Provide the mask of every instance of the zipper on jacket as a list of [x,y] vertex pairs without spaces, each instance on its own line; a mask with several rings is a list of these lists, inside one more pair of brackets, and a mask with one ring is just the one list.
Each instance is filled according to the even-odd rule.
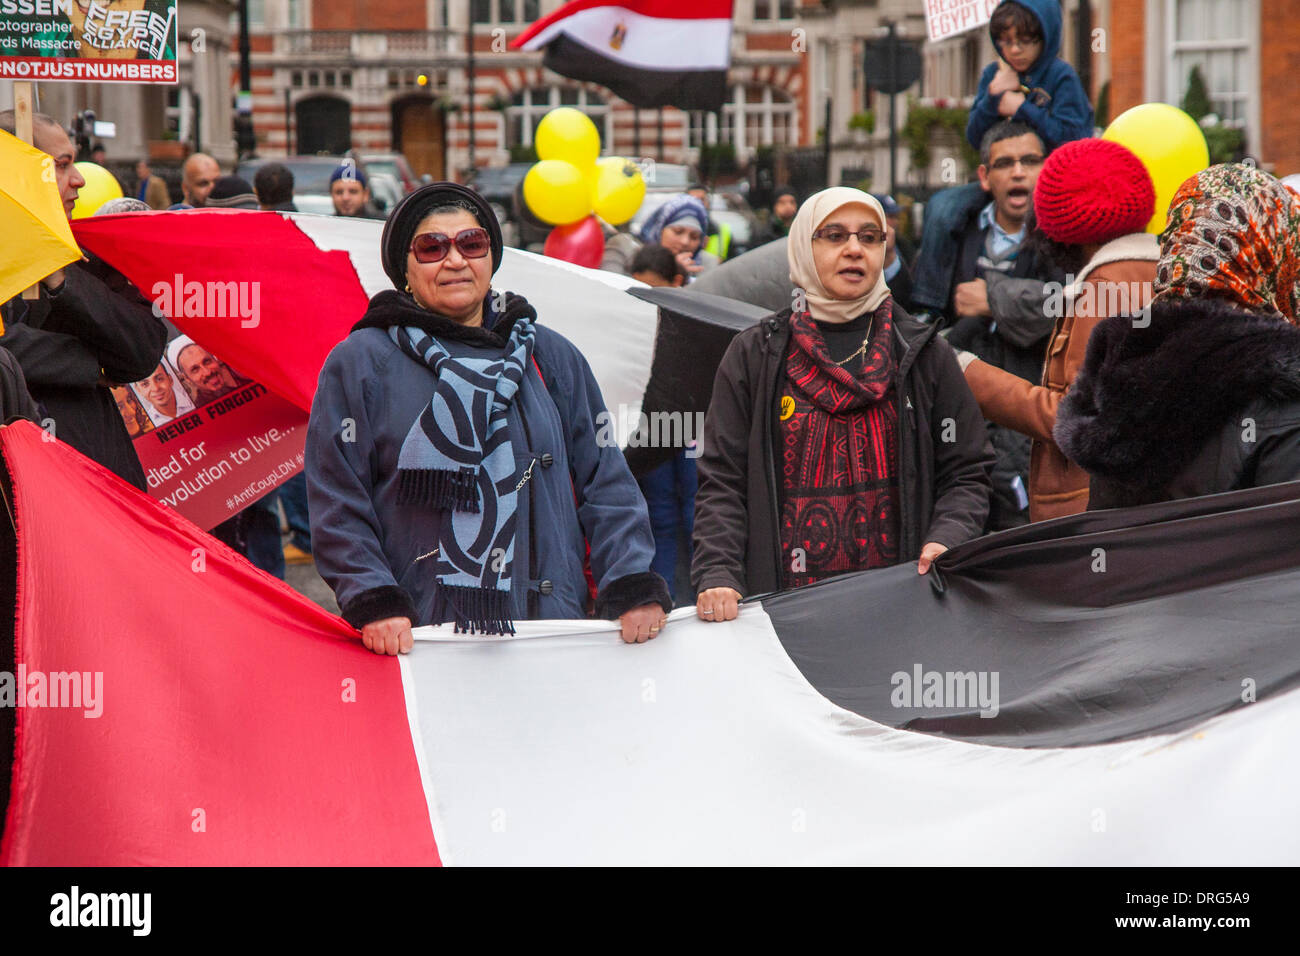
[[[919,484],[919,463],[917,457],[916,413],[908,385],[912,368],[921,349],[928,345],[936,332],[934,326],[930,326],[914,349],[913,344],[907,341],[895,326],[895,334],[903,347],[899,360],[899,371],[897,383],[898,397],[899,431],[897,473],[899,484],[899,563],[909,560],[920,552],[920,542],[915,541],[915,512],[920,503],[915,500],[915,488],[905,488],[904,484],[910,473],[913,484]],[[906,468],[909,462],[913,465],[910,471]]]
[[[536,458],[528,466],[516,490],[526,484],[528,488],[528,499],[529,519],[528,524],[529,546],[529,568],[528,575],[529,585],[526,591],[526,609],[527,619],[536,619],[539,615],[539,595],[533,588],[531,582],[538,580],[535,523],[535,505],[534,484],[529,481]],[[517,395],[516,401],[527,446],[531,452],[534,448],[521,395]]]
[[[780,591],[784,578],[782,567],[785,557],[781,549],[780,531],[781,527],[780,504],[775,468],[777,445],[781,437],[779,413],[779,386],[784,380],[784,353],[778,353],[766,411],[770,422],[769,433],[763,445],[769,450],[765,457],[773,534],[774,552],[775,589]],[[776,320],[772,318],[767,325],[765,332],[765,341],[770,349],[772,334],[777,328]]]

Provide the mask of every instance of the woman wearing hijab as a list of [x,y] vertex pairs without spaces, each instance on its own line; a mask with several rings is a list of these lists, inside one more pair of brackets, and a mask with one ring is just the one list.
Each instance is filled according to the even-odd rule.
[[940,553],[979,534],[988,513],[992,457],[983,420],[950,348],[930,326],[915,322],[893,302],[882,275],[887,227],[879,202],[859,190],[837,186],[812,196],[800,209],[791,226],[788,257],[795,305],[736,335],[720,365],[705,426],[695,524],[692,576],[699,616],[706,620],[732,620],[741,597],[801,586],[839,574],[915,560],[922,575]]
[[640,230],[640,243],[629,234],[619,233],[607,241],[600,268],[630,275],[631,263],[637,252],[645,245],[661,245],[672,253],[688,281],[719,264],[720,259],[703,248],[708,229],[709,218],[703,203],[697,198],[684,193],[672,196],[652,213]]
[[1170,206],[1149,314],[1108,318],[1093,331],[1082,369],[1058,410],[1054,435],[1061,450],[1090,473],[1089,511],[1217,493],[1300,478],[1300,240],[1300,201],[1275,178],[1253,167],[1227,163],[1204,170],[1182,184]]
[[433,183],[415,191],[399,203],[383,229],[382,263],[396,290],[378,293],[348,337],[332,351],[323,368],[311,411],[306,454],[312,540],[317,566],[335,593],[343,614],[374,652],[393,654],[411,649],[411,625],[451,622],[469,633],[511,633],[516,618],[585,618],[590,597],[584,562],[589,547],[597,616],[619,620],[624,641],[645,641],[659,632],[671,603],[663,579],[649,571],[654,548],[643,500],[618,448],[598,446],[596,420],[605,407],[587,362],[570,342],[541,325],[528,301],[512,293],[493,293],[489,284],[502,259],[501,229],[488,204],[472,190],[450,183]]

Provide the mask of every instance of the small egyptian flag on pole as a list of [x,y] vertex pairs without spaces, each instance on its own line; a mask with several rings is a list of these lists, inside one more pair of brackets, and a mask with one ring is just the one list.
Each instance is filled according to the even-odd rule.
[[692,110],[720,110],[726,97],[726,73],[729,62],[733,0],[573,0],[535,23],[514,41],[513,48],[529,51],[545,48],[544,67],[570,78],[599,83],[640,109],[668,106]]

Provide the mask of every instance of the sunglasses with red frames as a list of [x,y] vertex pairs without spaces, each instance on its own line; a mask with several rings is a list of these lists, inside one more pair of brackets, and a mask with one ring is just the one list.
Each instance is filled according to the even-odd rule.
[[418,263],[427,264],[440,262],[447,256],[454,245],[464,258],[471,259],[481,258],[489,254],[491,247],[490,237],[486,229],[479,227],[462,230],[453,237],[440,233],[428,233],[417,235],[412,242],[410,248]]

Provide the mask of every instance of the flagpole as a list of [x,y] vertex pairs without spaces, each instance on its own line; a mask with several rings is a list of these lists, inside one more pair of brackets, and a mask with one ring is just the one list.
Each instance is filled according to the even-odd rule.
[[467,79],[468,83],[467,98],[468,136],[468,156],[469,174],[472,175],[475,168],[475,133],[474,124],[475,120],[474,101],[475,70],[474,49],[474,0],[467,0],[468,6],[467,51]]
[[[16,138],[29,145],[34,146],[33,116],[34,108],[34,86],[32,81],[14,81],[15,131]],[[40,298],[39,284],[34,284],[21,292],[21,298],[25,300],[35,300]],[[1,333],[4,325],[0,325]]]

